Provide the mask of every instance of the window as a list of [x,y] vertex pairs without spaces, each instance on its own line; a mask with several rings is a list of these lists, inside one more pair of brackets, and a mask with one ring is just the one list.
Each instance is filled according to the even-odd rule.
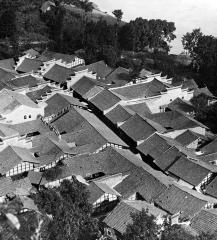
[[29,115],[29,118],[31,118],[31,115]]
[[27,119],[27,116],[25,114],[24,119]]
[[111,232],[108,228],[107,230],[107,235],[110,236],[113,234]]

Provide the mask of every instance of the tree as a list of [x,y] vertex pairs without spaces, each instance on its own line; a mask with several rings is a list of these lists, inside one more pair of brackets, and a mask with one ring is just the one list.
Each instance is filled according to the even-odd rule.
[[92,208],[88,201],[89,194],[86,189],[85,185],[79,182],[75,179],[73,179],[72,182],[66,180],[62,182],[58,188],[52,189],[44,189],[34,196],[35,203],[36,203],[40,211],[46,214],[52,215],[53,222],[52,220],[50,224],[48,231],[48,236],[47,240],[60,240],[64,239],[69,240],[94,240],[98,234],[98,225],[96,219],[91,218]]
[[195,56],[195,52],[194,52],[196,45],[197,47],[198,41],[203,35],[199,27],[198,29],[194,29],[191,33],[189,32],[186,33],[182,38],[182,43],[183,47],[189,54],[193,59]]
[[127,225],[126,231],[124,234],[124,239],[127,240],[153,240],[158,239],[158,235],[159,227],[156,223],[155,220],[156,220],[154,216],[149,214],[148,211],[143,209],[141,212],[137,213],[132,213],[131,218],[132,216],[132,223]]
[[117,20],[118,26],[121,21],[123,16],[123,13],[121,9],[116,9],[118,10],[114,10],[112,13],[116,18]]

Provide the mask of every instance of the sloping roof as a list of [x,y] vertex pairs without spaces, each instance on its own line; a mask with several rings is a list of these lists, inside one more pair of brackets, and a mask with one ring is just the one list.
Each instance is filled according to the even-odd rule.
[[154,160],[154,162],[161,170],[165,171],[169,167],[183,155],[177,148],[173,146],[174,147],[169,148],[168,150],[161,154],[161,156],[160,156]]
[[22,203],[24,209],[27,209],[33,211],[38,211],[37,205],[34,203],[34,200],[28,197],[24,196],[19,196],[20,199]]
[[0,112],[1,114],[5,114],[9,113],[14,110],[18,107],[22,105],[27,106],[31,108],[38,108],[40,107],[36,104],[30,99],[25,95],[23,94],[5,89],[4,89],[0,91]]
[[152,113],[150,109],[147,104],[148,103],[142,102],[144,103],[132,104],[126,106],[129,108],[140,115],[140,116],[144,116],[147,117]]
[[51,69],[44,74],[44,79],[50,80],[55,82],[58,83],[64,83],[71,78],[69,77],[75,74],[73,69],[64,67],[57,64],[55,64]]
[[177,98],[176,99],[169,103],[167,107],[171,109],[172,110],[178,110],[186,113],[190,113],[195,111],[195,107],[191,104],[191,102],[183,100],[184,99]]
[[111,89],[111,91],[127,99],[136,99],[155,96],[160,95],[160,92],[165,91],[167,86],[161,82],[155,79],[153,81],[145,83],[139,83],[121,87],[117,88]]
[[35,184],[39,185],[41,181],[42,177],[42,172],[29,171],[28,173],[28,177],[31,183],[31,184]]
[[212,209],[208,210],[203,210],[198,213],[191,221],[190,226],[198,232],[199,234],[204,233],[208,233],[212,234],[217,232],[217,227],[216,229],[217,223],[217,210],[215,209]]
[[71,87],[74,91],[83,97],[85,97],[85,93],[86,95],[90,90],[96,86],[95,81],[94,83],[93,79],[89,78],[85,76],[80,79],[73,85]]
[[46,99],[47,106],[45,108],[45,117],[47,117],[57,113],[63,110],[63,109],[72,105],[79,106],[83,106],[82,103],[79,102],[79,100],[73,97],[62,94],[57,93],[51,97],[47,100]]
[[197,96],[201,94],[204,94],[212,98],[215,97],[210,91],[207,87],[202,87],[204,88],[199,88],[194,91],[194,96]]
[[43,64],[43,62],[37,59],[33,59],[25,58],[17,68],[16,70],[19,72],[26,73],[30,72],[34,71],[32,72],[37,72],[39,69]]
[[39,81],[34,77],[30,75],[28,75],[26,76],[14,78],[9,82],[10,85],[13,89],[25,87],[29,87],[29,88],[37,86],[39,83]]
[[39,52],[32,48],[30,49],[29,49],[23,52],[26,54],[29,54],[32,58],[37,57],[39,54]]
[[104,191],[100,188],[93,182],[92,182],[88,185],[87,189],[89,192],[89,196],[88,201],[90,204],[94,204],[98,199],[104,195]]
[[135,114],[127,120],[124,124],[120,126],[120,129],[128,136],[135,141],[144,140],[148,138],[150,136],[156,131],[149,123],[139,116],[140,115]]
[[202,146],[201,151],[205,154],[209,154],[216,153],[217,151],[217,138],[215,138],[215,139],[203,147]]
[[11,127],[9,126],[11,125],[4,124],[0,124],[0,137],[4,137],[2,138],[7,137],[17,136],[19,135],[18,131],[17,131]]
[[66,159],[64,162],[71,170],[75,175],[80,175],[84,177],[88,176],[86,175],[102,172],[106,175],[112,175],[120,173],[127,173],[131,171],[135,168],[136,168],[134,164],[132,163],[118,152],[117,152],[115,148],[109,147],[103,151],[95,154],[78,156]]
[[154,200],[155,204],[164,210],[171,214],[176,214],[181,211],[181,218],[184,219],[188,219],[192,217],[197,213],[205,206],[207,202],[204,200],[200,199],[181,189],[176,186],[172,185],[169,188],[163,192]]
[[191,128],[199,127],[208,128],[202,124],[194,119],[184,115],[181,113],[177,111],[165,111],[167,112],[157,113],[153,114],[149,116],[150,119],[158,123],[167,129],[176,130],[186,129]]
[[[76,56],[74,55],[65,54],[51,51],[45,50],[38,59],[41,59],[43,61],[49,61],[54,59],[57,60],[62,60],[62,61],[67,63],[67,64],[72,62],[74,61]],[[50,2],[48,3],[53,5],[51,6],[55,6],[55,4],[51,2],[47,1]]]
[[199,136],[195,134],[193,134],[195,133],[189,130],[188,130],[184,132],[175,138],[176,141],[180,143],[184,146],[187,146],[198,139],[199,139]]
[[136,193],[138,193],[148,202],[152,202],[152,200],[156,198],[159,194],[166,190],[167,186],[165,185],[152,175],[143,169],[137,168],[136,170],[132,170],[129,176],[128,176],[119,184],[114,188],[116,191],[122,195],[122,198],[126,199],[130,197],[132,195]]
[[209,183],[205,190],[205,193],[213,197],[217,198],[217,177],[216,177],[210,182],[212,183]]
[[105,81],[108,84],[119,84],[123,85],[129,82],[130,82],[131,78],[130,79],[129,71],[128,69],[121,67],[119,67],[117,68],[111,72],[106,76]]
[[108,90],[105,89],[97,94],[97,95],[90,99],[90,102],[96,107],[100,110],[103,111],[109,109],[115,105],[119,102],[121,101],[121,99]]
[[168,150],[171,146],[166,140],[156,133],[147,139],[141,144],[137,147],[138,150],[145,155],[149,155],[153,158],[155,159],[156,158],[161,157],[162,153],[163,153]]
[[116,144],[122,146],[128,147],[128,145],[114,132],[104,123],[97,117],[93,113],[83,109],[77,108],[76,111],[91,125],[95,128],[97,132],[101,135],[110,143]]
[[1,178],[0,181],[0,197],[7,195],[5,194],[14,193],[15,191],[15,186],[12,181],[11,178],[7,177],[3,177],[5,178]]
[[168,169],[168,171],[178,177],[194,186],[198,186],[208,175],[210,172],[210,170],[206,168],[201,166],[195,162],[192,161],[182,156]]
[[135,114],[135,113],[126,107],[119,105],[117,105],[117,106],[107,113],[105,114],[106,118],[107,118],[114,124],[115,124],[119,123],[124,122],[130,118],[131,116]]
[[15,62],[13,58],[8,58],[10,59],[6,59],[0,60],[0,68],[8,70],[14,70]]
[[109,213],[103,221],[106,225],[122,234],[126,231],[126,228],[128,224],[132,223],[131,213],[136,213],[142,211],[142,209],[148,209],[148,213],[155,216],[156,217],[160,215],[162,216],[166,214],[164,211],[144,201],[122,201],[113,209],[111,213]]
[[74,70],[77,71],[81,71],[85,69],[88,69],[88,71],[92,71],[92,73],[96,73],[97,74],[97,78],[105,78],[108,74],[112,72],[112,68],[111,68],[107,65],[106,65],[104,61],[99,61],[85,66],[75,67]]
[[7,170],[8,171],[20,163],[23,162],[38,163],[38,162],[31,154],[27,149],[16,147],[9,146],[0,152],[0,173],[2,174],[6,174]]
[[47,95],[47,93],[51,93],[52,92],[52,88],[51,87],[46,85],[45,87],[44,85],[44,87],[34,91],[28,92],[26,94],[30,99],[36,103],[37,103],[37,100],[42,100],[42,97]]
[[194,90],[198,88],[198,86],[194,79],[187,79],[185,78],[183,82],[182,88],[184,89],[187,88],[190,90]]

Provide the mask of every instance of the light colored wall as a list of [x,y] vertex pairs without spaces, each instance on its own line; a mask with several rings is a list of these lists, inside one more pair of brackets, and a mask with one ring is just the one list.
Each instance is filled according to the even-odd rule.
[[98,206],[103,202],[106,200],[108,200],[110,202],[117,200],[117,196],[110,194],[106,193],[100,197],[97,201],[93,203],[93,207],[97,207]]
[[8,176],[12,176],[25,172],[27,172],[34,169],[34,164],[32,163],[27,162],[23,162],[19,164],[6,173],[7,178]]
[[[1,122],[13,124],[23,123],[29,121],[36,120],[39,115],[44,116],[44,110],[45,106],[37,108],[31,108],[27,106],[22,105],[13,111],[7,114],[2,114],[3,117],[7,119],[1,121]],[[25,120],[24,117],[26,114],[27,118]],[[31,115],[31,118],[29,118],[29,115]]]

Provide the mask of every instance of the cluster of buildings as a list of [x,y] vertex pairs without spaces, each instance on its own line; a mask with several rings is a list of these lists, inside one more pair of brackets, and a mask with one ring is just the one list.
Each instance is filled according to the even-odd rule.
[[102,239],[121,239],[126,229],[127,224],[131,222],[131,213],[147,209],[149,213],[155,216],[158,224],[162,224],[165,216],[170,216],[173,224],[180,224],[194,234],[205,232],[215,233],[217,224],[217,138],[206,126],[194,119],[195,107],[190,101],[192,97],[203,93],[209,97],[209,104],[217,100],[207,88],[199,88],[193,80],[186,79],[181,82],[176,82],[172,79],[143,69],[137,79],[131,79],[129,70],[121,67],[113,69],[108,66],[102,61],[86,65],[83,59],[76,56],[46,51],[42,53],[30,49],[16,62],[12,59],[0,60],[0,199],[1,203],[18,201],[21,207],[19,214],[27,214],[39,211],[30,196],[42,188],[52,188],[58,186],[63,180],[75,178],[87,186],[90,193],[89,201],[93,206],[95,215],[101,217]]

